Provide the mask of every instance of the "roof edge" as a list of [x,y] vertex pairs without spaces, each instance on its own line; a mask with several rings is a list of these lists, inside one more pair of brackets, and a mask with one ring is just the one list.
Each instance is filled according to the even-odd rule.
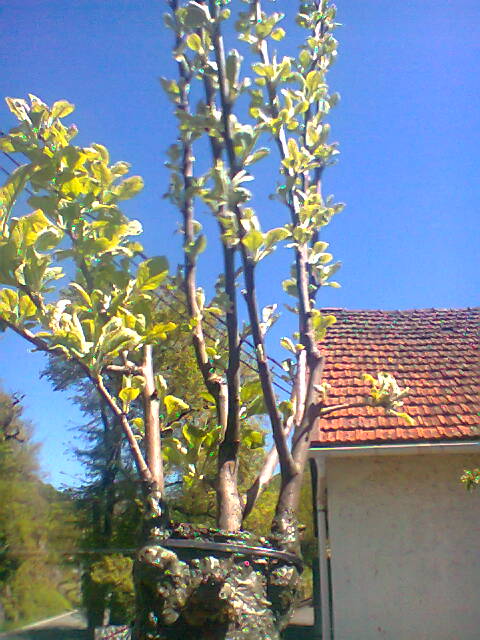
[[309,451],[310,457],[325,456],[342,456],[349,457],[359,455],[367,456],[380,455],[402,455],[406,454],[417,455],[429,453],[455,453],[476,452],[480,453],[480,439],[474,440],[465,440],[453,442],[419,442],[408,444],[396,444],[398,443],[368,445],[362,444],[330,447],[312,446]]
[[419,307],[399,309],[369,308],[330,307],[322,307],[321,311],[343,311],[355,313],[356,312],[367,312],[378,313],[380,312],[391,313],[400,312],[398,313],[419,312],[444,312],[449,311],[453,312],[468,311],[480,311],[480,306],[476,305],[475,306],[459,307]]

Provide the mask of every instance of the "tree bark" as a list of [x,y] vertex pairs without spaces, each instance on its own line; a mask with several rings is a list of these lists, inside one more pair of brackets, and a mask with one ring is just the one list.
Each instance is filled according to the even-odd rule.
[[280,640],[280,632],[287,624],[293,612],[299,582],[300,570],[295,564],[260,554],[199,552],[195,549],[172,549],[162,545],[162,540],[147,543],[138,554],[134,570],[137,599],[137,616],[133,636],[134,640]]

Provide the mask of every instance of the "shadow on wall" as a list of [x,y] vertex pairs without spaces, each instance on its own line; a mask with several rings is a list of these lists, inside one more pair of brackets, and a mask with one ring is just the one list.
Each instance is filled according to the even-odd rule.
[[300,626],[294,625],[286,628],[282,634],[282,640],[321,640],[321,635],[316,635],[312,627],[310,626]]

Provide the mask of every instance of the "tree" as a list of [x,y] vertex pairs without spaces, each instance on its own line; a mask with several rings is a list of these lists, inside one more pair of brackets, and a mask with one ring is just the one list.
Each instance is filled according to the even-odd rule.
[[[79,507],[79,520],[82,533],[81,547],[88,553],[82,558],[82,600],[90,628],[111,623],[126,624],[132,619],[133,591],[130,556],[120,556],[116,550],[132,548],[136,544],[141,513],[141,503],[136,480],[119,435],[118,421],[111,416],[92,384],[73,363],[51,357],[42,375],[47,377],[55,389],[69,392],[73,402],[79,406],[88,423],[77,428],[82,441],[75,449],[76,456],[82,461],[86,472],[86,482],[72,493]],[[163,448],[170,451],[165,471],[166,479],[165,490],[172,518],[214,526],[215,494],[213,483],[215,475],[216,455],[207,445],[206,439],[216,432],[215,413],[209,399],[205,394],[202,379],[195,365],[195,357],[188,328],[185,322],[185,304],[182,297],[163,286],[158,296],[162,306],[184,322],[170,333],[170,339],[158,348],[155,355],[155,369],[164,373],[170,391],[188,400],[189,409],[167,424],[166,432],[173,434],[163,440],[169,443]],[[240,486],[246,490],[259,468],[263,452],[263,432],[250,418],[243,426],[245,448],[240,460]],[[213,325],[208,328],[212,339],[224,340],[223,328]],[[141,407],[135,399],[130,409],[141,415]],[[248,370],[248,361],[241,366]]]
[[59,613],[71,607],[78,597],[78,580],[73,569],[59,551],[75,544],[75,519],[71,502],[52,487],[40,481],[36,457],[37,448],[29,442],[31,427],[21,419],[21,398],[0,392],[0,610],[2,614],[1,625],[9,626]]
[[[156,302],[156,289],[167,280],[168,265],[164,257],[147,258],[135,237],[142,227],[122,214],[118,204],[143,188],[139,176],[122,179],[129,169],[126,163],[111,164],[104,146],[76,147],[70,143],[77,130],[60,122],[74,109],[66,100],[49,107],[33,95],[30,100],[6,99],[21,124],[1,141],[4,151],[23,153],[30,161],[15,171],[4,187],[4,238],[0,245],[0,277],[5,288],[0,293],[0,311],[3,323],[40,350],[76,362],[121,426],[143,485],[148,510],[145,525],[146,543],[136,560],[137,615],[134,635],[137,639],[190,637],[201,638],[277,637],[293,611],[300,569],[297,511],[313,425],[346,405],[328,405],[328,388],[322,380],[323,360],[321,344],[335,318],[317,308],[316,298],[322,287],[339,285],[331,279],[340,267],[319,235],[343,206],[322,195],[322,173],[338,154],[337,144],[328,142],[329,126],[324,121],[338,97],[329,93],[325,77],[336,55],[335,8],[328,0],[300,1],[297,23],[306,33],[298,55],[281,57],[269,49],[285,36],[279,13],[266,14],[259,0],[247,0],[234,25],[239,43],[251,58],[251,74],[242,76],[242,57],[236,49],[226,50],[222,34],[224,22],[231,20],[231,11],[222,0],[204,2],[169,0],[166,24],[173,32],[178,78],[162,80],[178,120],[178,142],[168,149],[171,180],[168,196],[182,214],[185,258],[182,276],[196,361],[216,417],[216,427],[201,435],[191,424],[182,433],[187,444],[200,440],[218,451],[215,483],[217,532],[172,528],[165,499],[164,459],[174,461],[179,445],[162,442],[167,423],[189,407],[183,398],[170,393],[165,377],[155,370],[155,353],[177,324],[163,319]],[[292,355],[284,364],[294,391],[280,403],[274,391],[268,356],[267,332],[276,319],[275,305],[258,309],[257,265],[282,244],[292,251],[293,263],[282,288],[296,299],[291,309],[299,329],[280,342]],[[209,538],[255,543],[241,528],[279,463],[281,479],[270,537],[256,542],[267,546],[264,556],[238,563],[235,554],[221,560],[205,554],[193,559],[165,540],[168,536]],[[252,166],[271,152],[258,144],[266,137],[274,140],[280,179],[274,194],[287,216],[283,225],[263,232],[246,184],[254,179]],[[243,494],[238,483],[243,416],[258,412],[260,404],[268,417],[274,444],[255,480]],[[208,207],[217,225],[223,264],[215,298],[208,303],[197,283],[197,265],[207,240],[195,215],[196,206]],[[366,398],[361,401],[410,419],[399,411],[405,394],[390,375],[380,374],[376,380],[367,374]],[[239,357],[246,338],[253,340],[258,376],[254,382],[243,380]],[[28,201],[35,211],[18,219],[9,217],[11,205],[27,181],[36,193]],[[204,326],[219,315],[227,325],[227,345],[208,339]],[[71,272],[60,265],[69,261],[74,268],[67,297],[60,295],[57,282]],[[194,162],[199,150],[210,153],[211,163],[205,174]],[[240,279],[247,321],[241,328]],[[142,398],[142,416],[132,409],[135,399]]]

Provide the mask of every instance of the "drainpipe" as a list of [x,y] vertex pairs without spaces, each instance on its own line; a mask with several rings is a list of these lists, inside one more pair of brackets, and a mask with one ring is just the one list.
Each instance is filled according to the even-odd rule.
[[318,538],[318,555],[320,586],[320,596],[322,640],[333,640],[332,627],[330,593],[331,595],[327,550],[327,508],[326,485],[325,456],[315,456],[313,460],[316,467],[316,485],[314,493],[316,496],[316,521]]

